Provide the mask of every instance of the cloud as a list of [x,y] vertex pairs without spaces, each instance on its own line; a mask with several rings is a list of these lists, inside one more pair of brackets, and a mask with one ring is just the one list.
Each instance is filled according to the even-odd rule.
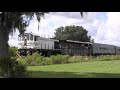
[[[118,12],[88,12],[86,15],[84,12],[84,17],[82,18],[79,12],[52,12],[50,13],[45,15],[45,19],[42,18],[40,24],[40,28],[38,31],[38,23],[35,19],[31,21],[31,24],[26,29],[28,30],[25,32],[33,32],[33,33],[48,37],[49,34],[49,38],[50,37],[54,36],[55,29],[61,26],[73,25],[77,25],[82,26],[87,30],[88,30],[88,34],[94,39],[95,39],[95,42],[100,43],[102,43],[116,45],[120,46],[120,28],[120,13]],[[9,42],[12,44],[16,44],[17,40],[17,36],[18,34],[17,32]]]
[[49,14],[47,14],[45,15],[45,19],[41,19],[40,28],[39,32],[38,29],[38,22],[36,21],[32,22],[30,26],[27,28],[27,32],[29,32],[33,31],[35,33],[49,35],[53,36],[56,28],[60,27],[60,26],[75,25],[81,25],[87,23],[89,24],[95,20],[93,18],[95,17],[96,13],[92,13],[90,12],[83,17],[85,18],[81,18],[81,16],[79,12],[61,12],[55,13],[57,12],[53,12]]
[[114,13],[116,12],[108,12],[107,14],[106,12],[107,20],[106,21],[101,23],[101,24],[97,30],[96,38],[97,42],[101,42],[102,43],[115,45],[120,46],[120,28],[119,30],[120,26],[120,13],[118,12]]

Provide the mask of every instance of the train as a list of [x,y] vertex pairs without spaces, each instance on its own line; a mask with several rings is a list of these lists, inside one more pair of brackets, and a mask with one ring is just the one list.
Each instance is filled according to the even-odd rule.
[[120,53],[120,47],[113,45],[104,44],[88,42],[84,42],[71,40],[60,40],[52,38],[49,38],[41,37],[38,35],[31,33],[25,33],[23,34],[19,34],[18,37],[18,50],[20,55],[27,55],[28,53],[31,54],[34,52],[38,51],[40,53],[45,56],[49,56],[57,54],[63,54],[76,55],[83,56],[100,55],[119,55]]

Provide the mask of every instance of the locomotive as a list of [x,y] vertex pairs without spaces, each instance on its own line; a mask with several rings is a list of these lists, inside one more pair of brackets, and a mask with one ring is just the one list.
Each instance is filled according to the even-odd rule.
[[48,56],[58,54],[62,54],[79,55],[83,56],[96,55],[116,55],[120,54],[120,47],[112,45],[103,44],[97,43],[85,42],[69,40],[59,40],[51,38],[45,38],[41,37],[38,35],[31,33],[26,33],[22,34],[19,34],[18,37],[18,50],[20,55],[27,55],[28,51],[31,55],[32,53],[37,51],[43,55]]

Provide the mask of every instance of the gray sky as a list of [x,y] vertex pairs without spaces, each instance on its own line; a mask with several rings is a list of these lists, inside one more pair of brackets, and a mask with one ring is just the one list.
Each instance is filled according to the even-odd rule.
[[[88,12],[86,15],[85,13],[83,18],[81,17],[79,12],[52,12],[50,13],[45,15],[45,19],[41,19],[40,25],[40,29],[38,31],[38,21],[37,23],[36,19],[32,20],[30,25],[26,28],[28,30],[25,32],[32,32],[41,36],[41,35],[44,36],[44,35],[48,37],[49,34],[49,38],[50,37],[54,36],[55,29],[61,26],[73,25],[77,25],[82,26],[87,30],[89,35],[94,39],[95,39],[95,42],[100,43],[115,45],[120,46],[120,12]],[[15,32],[13,36],[10,36],[9,43],[10,45],[14,45],[17,46],[18,42],[17,40],[19,32],[17,32],[19,31]]]

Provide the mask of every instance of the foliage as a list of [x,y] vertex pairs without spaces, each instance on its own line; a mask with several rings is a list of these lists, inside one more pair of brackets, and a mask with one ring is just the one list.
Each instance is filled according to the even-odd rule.
[[112,55],[113,59],[116,60],[120,60],[120,55]]
[[56,55],[53,55],[49,57],[45,57],[40,54],[37,52],[36,52],[31,55],[27,55],[26,57],[22,57],[18,59],[16,59],[22,63],[22,64],[30,66],[39,65],[48,65],[55,64],[68,63],[68,59],[72,56],[68,55],[58,55],[60,54]]
[[82,61],[83,57],[81,56],[75,56],[71,57],[68,61],[70,63],[74,63]]
[[21,62],[23,64],[29,66],[44,65],[59,64],[71,63],[82,62],[99,61],[103,61],[116,60],[120,60],[120,55],[108,55],[94,56],[77,56],[63,55],[58,54],[56,55],[52,55],[49,57],[45,57],[40,54],[41,53],[36,52],[31,55],[27,55],[26,57],[22,57],[18,59],[17,60]]
[[68,63],[68,59],[72,56],[68,55],[63,55],[57,54],[59,55],[53,55],[50,57],[53,61],[54,64],[57,64]]
[[18,51],[17,47],[13,46],[9,48],[9,55],[12,57],[16,57],[17,55],[17,49]]
[[57,28],[55,34],[55,38],[61,40],[72,40],[85,42],[89,42],[91,38],[91,36],[88,36],[88,31],[81,26],[76,26],[72,25],[74,26],[69,26],[61,27]]
[[100,56],[96,56],[98,57],[94,58],[94,60],[103,61],[118,60],[120,60],[120,55],[102,55]]
[[41,54],[37,52],[36,52],[31,55],[28,54],[26,57],[22,57],[17,60],[19,61],[26,65],[40,65],[42,62],[43,55],[42,57]]
[[41,18],[42,17],[43,17],[45,13],[49,13],[47,12],[1,12],[0,14],[1,24],[5,26],[7,26],[5,27],[9,29],[9,32],[14,32],[12,31],[17,29],[16,28],[22,33],[25,31],[25,27],[27,27],[32,19],[35,17],[33,16],[36,16],[38,21],[40,22]]
[[93,61],[93,57],[91,56],[73,56],[67,60],[69,61],[67,62],[71,63],[82,62]]
[[42,60],[42,65],[49,65],[53,64],[53,60],[52,59],[48,57],[44,57]]
[[62,63],[69,63],[68,59],[69,61],[69,57],[70,58],[72,57],[69,55],[63,55],[62,58]]
[[62,55],[57,54],[59,55],[54,56],[56,55],[53,55],[49,58],[52,58],[54,64],[61,64],[62,62]]
[[25,78],[27,74],[26,71],[26,66],[19,62],[15,59],[7,58],[0,58],[0,73],[2,77],[7,78]]

